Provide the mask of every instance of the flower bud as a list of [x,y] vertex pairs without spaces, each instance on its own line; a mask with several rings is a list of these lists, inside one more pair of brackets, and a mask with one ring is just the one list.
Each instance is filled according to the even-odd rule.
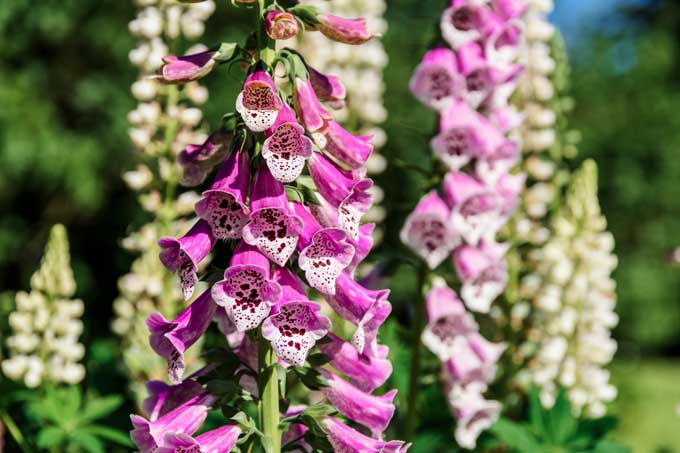
[[265,16],[265,28],[268,35],[275,40],[283,40],[290,39],[297,35],[299,28],[298,22],[292,14],[278,10],[269,11]]

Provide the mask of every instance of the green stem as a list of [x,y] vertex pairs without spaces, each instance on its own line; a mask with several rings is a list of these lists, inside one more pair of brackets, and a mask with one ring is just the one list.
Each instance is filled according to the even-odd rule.
[[281,433],[279,427],[280,420],[279,403],[279,390],[278,375],[276,367],[277,359],[269,343],[260,336],[259,356],[260,366],[260,391],[261,395],[260,408],[260,420],[261,430],[270,443],[272,453],[281,453]]
[[418,426],[419,417],[418,410],[420,387],[419,382],[421,363],[421,356],[422,348],[420,339],[425,323],[425,305],[424,294],[428,271],[425,264],[421,263],[418,275],[418,295],[415,307],[416,307],[415,319],[412,325],[411,340],[411,358],[410,363],[409,386],[407,398],[407,408],[404,432],[404,439],[407,441],[412,441]]
[[0,413],[0,419],[16,442],[20,446],[21,451],[26,452],[33,451],[26,442],[24,437],[21,431],[12,418],[8,413],[3,410]]

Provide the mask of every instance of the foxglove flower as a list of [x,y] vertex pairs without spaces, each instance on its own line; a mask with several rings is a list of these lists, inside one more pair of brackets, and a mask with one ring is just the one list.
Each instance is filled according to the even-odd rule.
[[392,373],[392,367],[391,363],[387,358],[387,354],[389,349],[385,346],[379,346],[377,355],[375,356],[359,353],[354,346],[333,334],[329,332],[326,342],[322,343],[319,347],[322,352],[330,357],[330,363],[334,368],[350,378],[352,384],[364,392],[371,392],[382,385]]
[[362,18],[352,19],[348,19],[329,14],[321,14],[317,16],[318,23],[311,29],[319,31],[328,38],[335,41],[347,44],[358,45],[366,42],[373,38],[373,36],[368,29],[366,20]]
[[187,379],[176,385],[169,385],[162,381],[150,381],[146,383],[146,388],[149,395],[142,403],[142,408],[144,412],[148,417],[150,421],[154,421],[190,400],[204,393],[203,387],[197,382],[191,379]]
[[400,441],[383,441],[370,438],[339,421],[332,417],[325,417],[321,423],[334,450],[340,452],[387,453],[404,453],[409,449],[410,445]]
[[273,79],[270,75],[263,71],[258,70],[249,75],[246,79],[243,85],[243,89],[237,98],[236,103],[236,109],[241,115],[247,127],[254,132],[262,132],[271,127],[272,127],[283,104],[277,93],[277,89]]
[[441,18],[440,25],[442,35],[449,45],[455,50],[468,43],[474,42],[482,38],[487,31],[489,17],[489,11],[477,2],[470,0],[464,0],[462,1],[453,1],[451,6],[445,10]]
[[400,235],[402,241],[427,263],[430,269],[434,269],[448,257],[459,241],[449,222],[450,210],[444,201],[435,191],[431,191],[420,200],[415,209],[407,218]]
[[157,453],[193,452],[194,451],[200,453],[228,453],[232,451],[242,430],[236,425],[224,425],[222,427],[206,432],[195,437],[182,433],[172,432],[168,432],[164,435],[163,446],[156,450]]
[[468,245],[464,245],[455,250],[453,260],[456,271],[463,282],[461,293],[467,307],[475,312],[488,313],[492,302],[503,292],[507,283],[507,268],[502,258],[508,248],[500,244],[491,244],[483,243],[479,248]]
[[454,338],[450,348],[451,356],[446,360],[444,368],[448,375],[455,383],[465,385],[472,383],[483,383],[490,382],[494,376],[497,362],[505,348],[505,345],[491,343],[475,332],[468,336],[457,336]]
[[350,419],[369,428],[375,438],[380,438],[383,432],[387,428],[396,408],[392,402],[398,391],[392,390],[381,396],[376,396],[362,391],[338,376],[325,370],[321,370],[322,375],[327,379],[329,385],[321,389],[328,400],[344,415]]
[[289,13],[278,10],[271,10],[265,16],[265,29],[270,38],[276,40],[285,40],[293,38],[299,32],[299,26],[295,16]]
[[243,228],[243,240],[247,243],[256,247],[270,260],[280,266],[284,266],[296,248],[299,234],[303,228],[300,218],[291,213],[284,187],[281,183],[274,178],[266,166],[261,166],[258,170],[253,181],[250,199],[251,208],[250,223]]
[[241,238],[243,228],[248,221],[249,210],[246,204],[250,174],[249,161],[248,155],[243,150],[235,150],[229,155],[220,168],[210,189],[202,193],[203,197],[196,205],[196,213],[210,225],[214,238],[228,240]]
[[494,186],[501,178],[505,177],[512,168],[516,165],[519,158],[519,147],[517,143],[511,141],[507,141],[502,145],[498,146],[494,152],[476,161],[475,170],[476,176],[482,181],[489,186]]
[[342,230],[335,228],[323,228],[305,206],[296,202],[293,206],[294,211],[303,222],[304,228],[300,235],[298,246],[301,250],[298,260],[298,264],[305,274],[308,283],[314,288],[325,294],[334,295],[337,278],[341,273],[352,261],[354,254],[354,247],[347,240],[347,234]]
[[335,76],[325,74],[308,65],[306,65],[310,82],[314,92],[319,100],[326,102],[333,108],[342,108],[347,94],[346,89],[341,80]]
[[435,48],[426,53],[413,75],[409,86],[413,95],[423,103],[436,110],[443,110],[455,100],[464,90],[464,80],[458,69],[458,65],[455,54],[448,48]]
[[262,156],[274,178],[283,183],[292,182],[299,176],[303,169],[307,158],[311,156],[313,147],[311,139],[304,135],[304,128],[298,124],[295,113],[284,103],[272,127],[265,132],[267,137],[262,148]]
[[217,304],[224,307],[227,315],[234,324],[238,332],[254,329],[269,315],[272,306],[276,304],[281,298],[281,288],[275,281],[270,278],[270,262],[258,249],[241,241],[234,252],[229,266],[225,271],[223,280],[216,283],[212,288],[212,296]]
[[233,138],[233,134],[222,130],[218,130],[210,134],[203,144],[197,145],[189,144],[185,149],[181,151],[178,157],[178,161],[183,169],[182,184],[186,186],[196,186],[204,182],[208,174],[222,161],[229,151],[229,144]]
[[197,278],[198,265],[211,251],[216,241],[209,224],[204,220],[200,219],[183,237],[177,239],[170,237],[161,238],[158,243],[162,250],[159,256],[161,261],[169,271],[178,273],[185,300],[189,299],[193,293]]
[[328,127],[323,134],[325,139],[323,149],[344,164],[353,169],[358,169],[365,165],[373,150],[371,143],[372,136],[354,136],[347,131],[335,121],[331,121]]
[[372,223],[370,224],[365,224],[360,226],[359,229],[358,239],[356,240],[349,239],[350,244],[354,247],[354,255],[351,262],[346,269],[350,273],[354,272],[359,264],[368,256],[374,245],[373,233],[375,229],[376,225]]
[[313,134],[317,133],[321,133],[326,130],[328,126],[333,119],[332,115],[325,110],[319,101],[310,80],[304,80],[296,77],[295,81],[294,100],[296,110],[306,130]]
[[161,74],[156,78],[164,83],[185,83],[199,79],[211,72],[216,63],[215,57],[217,53],[216,51],[206,51],[195,54],[177,57],[178,56],[167,56],[163,57],[163,65],[160,70]]
[[485,400],[480,392],[483,390],[473,385],[462,388],[459,386],[454,386],[451,390],[449,396],[449,404],[456,418],[457,422],[455,434],[456,440],[459,445],[465,448],[471,449],[475,448],[477,439],[482,432],[492,426],[496,421],[500,415],[501,407],[500,403],[496,401]]
[[212,320],[216,306],[210,295],[210,291],[206,291],[176,317],[171,321],[166,320],[160,313],[156,312],[150,315],[146,322],[151,333],[150,338],[150,345],[155,352],[168,361],[168,376],[171,382],[176,383],[180,382],[185,369],[184,352],[196,342],[204,333]]

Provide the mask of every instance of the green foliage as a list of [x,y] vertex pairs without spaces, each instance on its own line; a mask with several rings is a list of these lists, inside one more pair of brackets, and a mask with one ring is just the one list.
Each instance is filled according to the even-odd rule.
[[75,386],[60,388],[49,388],[41,398],[34,398],[27,404],[27,413],[38,421],[40,427],[35,438],[38,447],[52,451],[100,453],[111,450],[106,448],[107,445],[116,444],[128,447],[132,446],[128,433],[112,428],[108,425],[97,422],[115,412],[123,403],[123,398],[117,395],[113,395],[100,397],[90,396],[83,397],[80,387]]
[[520,423],[502,417],[489,431],[494,436],[493,445],[508,448],[510,452],[525,453],[624,453],[630,451],[621,445],[608,440],[603,437],[616,426],[616,420],[610,416],[597,419],[581,419],[574,417],[570,403],[566,393],[563,389],[559,392],[552,408],[548,409],[543,408],[539,397],[538,390],[535,388],[530,392],[528,422]]

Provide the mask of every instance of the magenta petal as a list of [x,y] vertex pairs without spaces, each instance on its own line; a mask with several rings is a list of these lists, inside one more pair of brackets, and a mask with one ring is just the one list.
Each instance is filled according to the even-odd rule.
[[336,279],[350,263],[354,255],[354,247],[347,242],[347,235],[344,231],[333,228],[325,228],[315,233],[310,244],[301,251],[297,262],[304,272],[309,285],[325,294],[331,295],[335,294]]
[[354,247],[354,255],[350,264],[347,266],[346,271],[351,273],[355,271],[357,267],[369,254],[372,248],[373,248],[374,240],[372,235],[376,225],[374,223],[361,225],[359,228],[358,238],[356,239],[348,238],[349,243]]
[[331,121],[328,128],[325,132],[326,144],[324,148],[327,152],[344,164],[354,169],[362,167],[366,162],[373,151],[373,147],[370,143],[366,141],[366,137],[358,137],[351,134],[334,121]]
[[233,137],[233,133],[220,130],[211,133],[204,143],[197,145],[189,144],[185,149],[181,151],[178,157],[178,162],[183,168],[182,185],[189,186],[196,186],[203,183],[210,172],[222,161],[229,151],[229,144]]
[[162,381],[147,381],[146,388],[149,395],[142,403],[142,408],[150,421],[154,421],[176,408],[182,405],[193,398],[204,393],[204,388],[194,380],[188,379],[176,385],[169,385]]
[[411,445],[398,441],[387,442],[370,438],[339,421],[332,417],[325,417],[321,423],[326,431],[329,440],[335,451],[341,452],[364,453],[405,453]]
[[274,280],[279,284],[282,289],[282,296],[280,302],[280,304],[291,302],[303,302],[307,301],[307,297],[304,284],[298,276],[292,270],[282,267],[277,267],[274,272]]
[[412,77],[409,86],[415,97],[425,104],[437,110],[442,110],[454,100],[459,95],[464,91],[464,81],[462,76],[458,71],[456,56],[450,49],[442,48],[436,48],[427,52]]
[[314,25],[314,27],[328,38],[332,40],[347,44],[358,45],[364,43],[373,38],[367,27],[367,22],[365,18],[348,19],[329,14],[322,14],[318,16],[320,23]]
[[164,446],[158,449],[156,453],[192,452],[229,453],[235,446],[241,431],[238,425],[224,425],[224,426],[204,433],[195,437],[183,433],[171,432],[167,432],[164,437]]
[[236,102],[236,109],[241,115],[246,125],[251,131],[258,132],[262,132],[271,127],[274,123],[283,104],[277,93],[276,85],[270,75],[263,71],[256,71],[247,77],[244,83],[242,92],[239,95]]
[[309,79],[315,93],[320,100],[333,103],[333,105],[342,105],[346,95],[346,90],[340,79],[335,76],[323,74],[310,66],[306,66],[309,74]]
[[262,156],[265,160],[270,171],[275,179],[284,183],[293,181],[299,176],[303,169],[307,158],[311,155],[313,146],[311,139],[304,135],[304,128],[298,124],[293,113],[286,105],[278,116],[292,116],[291,121],[281,122],[277,119],[277,123],[267,132],[268,137],[263,144]]
[[168,321],[158,312],[152,313],[147,319],[146,323],[151,333],[150,338],[150,345],[155,352],[168,361],[168,376],[171,382],[176,383],[180,382],[185,369],[183,353],[197,341],[204,333],[212,320],[216,307],[208,290],[201,295],[172,321]]
[[199,79],[206,75],[212,70],[216,63],[213,58],[217,52],[213,51],[207,51],[179,57],[175,56],[167,56],[163,58],[164,63],[161,69],[161,73],[160,80],[164,83],[184,83]]
[[329,123],[333,118],[323,107],[320,103],[309,80],[304,80],[297,78],[295,82],[294,98],[296,110],[306,129],[311,133],[324,131],[327,128]]

